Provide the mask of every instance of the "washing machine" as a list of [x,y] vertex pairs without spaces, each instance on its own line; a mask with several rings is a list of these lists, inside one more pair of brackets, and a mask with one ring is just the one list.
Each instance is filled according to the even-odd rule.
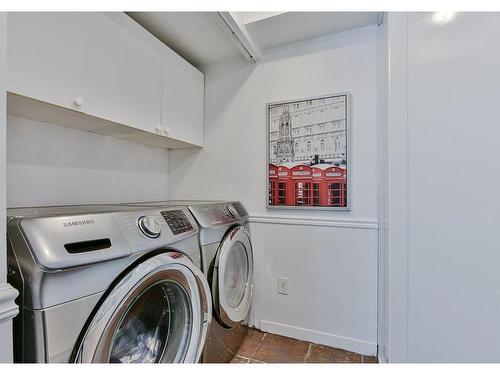
[[142,202],[135,205],[170,205],[187,207],[196,219],[200,227],[199,236],[203,271],[207,277],[212,293],[214,318],[210,328],[203,355],[202,361],[209,363],[220,363],[229,362],[237,352],[246,335],[248,329],[246,325],[249,315],[253,291],[253,255],[248,222],[248,214],[242,203],[235,201],[230,202],[218,201],[168,201],[166,202]]
[[8,245],[8,282],[20,291],[17,301],[21,311],[14,321],[14,354],[16,362],[82,362],[115,363],[198,362],[202,354],[211,318],[211,295],[207,279],[201,270],[197,223],[188,208],[176,206],[148,208],[98,205],[94,206],[68,206],[8,209],[7,241]]

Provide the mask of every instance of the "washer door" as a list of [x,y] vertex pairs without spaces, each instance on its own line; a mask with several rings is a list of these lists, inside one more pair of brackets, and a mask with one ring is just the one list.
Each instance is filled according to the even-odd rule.
[[104,300],[93,317],[79,345],[74,358],[74,362],[125,363],[159,363],[198,362],[202,351],[211,314],[209,301],[210,295],[207,283],[203,275],[189,260],[178,253],[159,254],[146,260],[133,269],[118,282]]
[[250,238],[248,231],[243,226],[238,226],[229,231],[224,237],[218,250],[214,265],[212,280],[212,291],[214,299],[214,309],[218,319],[223,324],[228,327],[232,327],[244,320],[247,316],[251,304],[253,289],[253,256]]

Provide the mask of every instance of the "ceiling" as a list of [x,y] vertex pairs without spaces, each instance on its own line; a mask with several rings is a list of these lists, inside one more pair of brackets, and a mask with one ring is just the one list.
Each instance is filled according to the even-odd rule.
[[[193,65],[203,71],[205,66],[229,59],[239,58],[243,60],[243,56],[226,31],[219,22],[214,12],[129,12],[128,15]],[[323,36],[375,24],[382,13],[376,12],[234,12],[233,14],[240,22],[259,50],[264,51],[268,49]]]
[[245,26],[256,44],[263,50],[327,35],[375,24],[377,23],[379,13],[373,12],[289,12],[248,23]]
[[218,61],[241,56],[241,54],[219,24],[217,19],[212,12],[129,12],[128,15],[181,56],[193,65],[198,68]]

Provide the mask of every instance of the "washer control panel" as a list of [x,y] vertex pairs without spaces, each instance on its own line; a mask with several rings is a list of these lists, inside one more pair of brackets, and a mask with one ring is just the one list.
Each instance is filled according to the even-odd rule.
[[193,226],[185,214],[182,210],[171,210],[167,211],[162,211],[161,214],[167,223],[173,234],[176,235],[193,230]]
[[199,230],[194,218],[190,213],[187,207],[163,207],[159,208],[135,207],[130,207],[130,211],[112,213],[133,253],[167,246],[189,237],[196,236]]

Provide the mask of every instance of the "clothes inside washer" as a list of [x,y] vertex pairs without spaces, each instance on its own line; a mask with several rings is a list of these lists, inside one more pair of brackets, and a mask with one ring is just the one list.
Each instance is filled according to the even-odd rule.
[[133,304],[126,314],[116,333],[110,357],[110,362],[115,363],[151,363],[158,362],[168,339],[168,335],[170,322],[169,301],[164,285],[159,284],[152,287],[142,294]]

